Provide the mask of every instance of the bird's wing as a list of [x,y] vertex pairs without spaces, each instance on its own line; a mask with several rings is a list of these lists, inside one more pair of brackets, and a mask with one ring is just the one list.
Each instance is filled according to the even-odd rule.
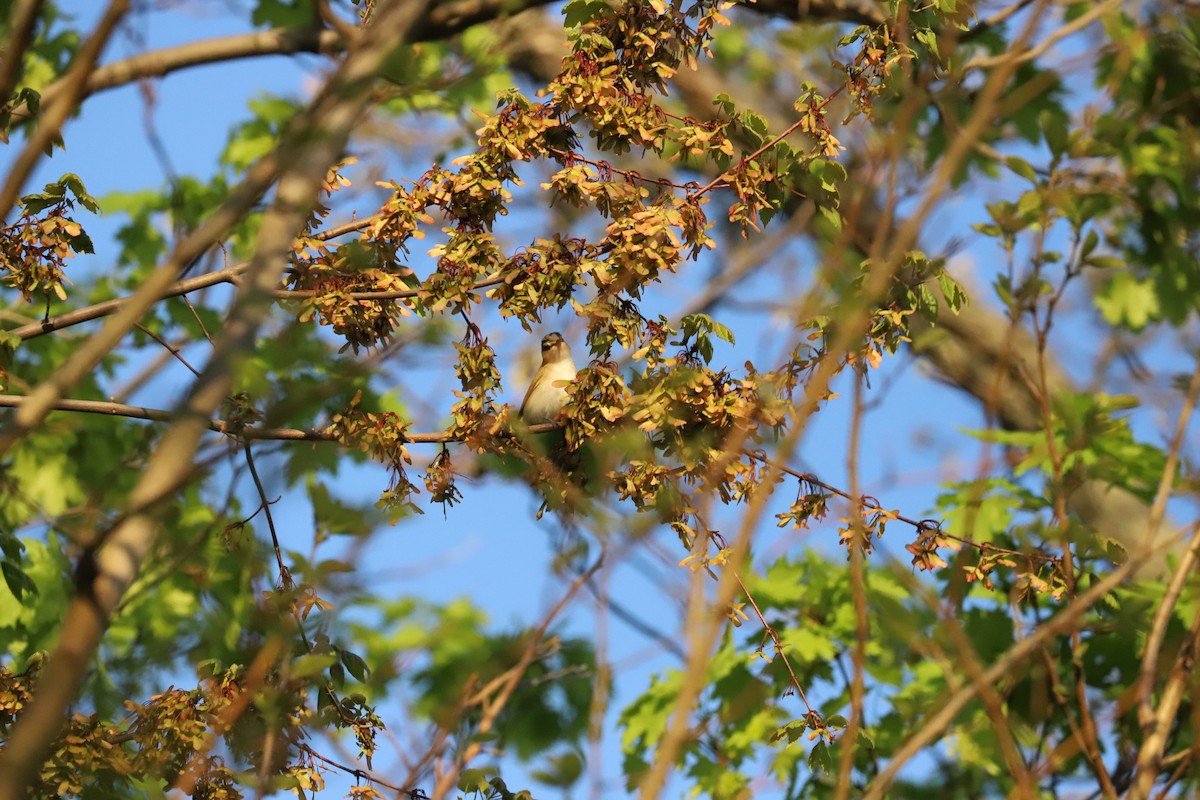
[[520,407],[518,411],[518,417],[523,416],[525,408],[534,391],[540,384],[544,380],[544,366],[538,369],[533,378],[528,388]]

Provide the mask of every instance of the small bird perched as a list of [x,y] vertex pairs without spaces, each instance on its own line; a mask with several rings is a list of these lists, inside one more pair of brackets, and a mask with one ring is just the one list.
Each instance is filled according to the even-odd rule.
[[578,374],[568,345],[559,332],[551,332],[541,340],[542,364],[534,375],[519,411],[519,416],[529,425],[553,422],[567,400],[566,387]]

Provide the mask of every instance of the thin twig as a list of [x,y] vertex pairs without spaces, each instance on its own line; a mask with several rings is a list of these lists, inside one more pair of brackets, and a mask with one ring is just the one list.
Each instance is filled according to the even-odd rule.
[[369,771],[343,764],[327,757],[318,752],[306,743],[298,742],[299,748],[307,755],[347,774],[359,780],[365,780],[403,795],[415,798],[424,794],[420,789],[406,788],[393,784]]
[[815,710],[810,703],[787,656],[783,643],[776,629],[768,623],[762,611],[740,575],[735,573],[734,577],[739,587],[755,612],[766,636],[772,641],[775,654],[784,664],[789,676],[789,683],[795,690],[806,708],[809,715],[813,714]]
[[195,368],[182,356],[180,348],[170,344],[140,323],[136,323],[135,327],[167,350],[169,354],[185,366],[194,376],[199,377],[200,372]]
[[823,481],[811,473],[801,472],[781,464],[775,464],[760,450],[744,451],[749,458],[771,465],[783,473],[849,501],[857,506],[865,509],[885,512],[890,519],[905,523],[919,530],[936,530],[939,535],[964,545],[976,548],[985,553],[996,553],[1054,564],[1058,562],[1058,557],[1042,553],[1031,553],[1000,547],[990,542],[980,543],[944,531],[936,520],[918,520],[895,512],[886,508],[874,498],[868,496],[856,497],[849,492]]

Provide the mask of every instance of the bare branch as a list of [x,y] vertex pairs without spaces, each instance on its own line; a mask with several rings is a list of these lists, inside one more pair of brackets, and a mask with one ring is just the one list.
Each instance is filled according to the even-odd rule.
[[868,25],[878,25],[888,20],[887,5],[873,0],[818,0],[807,2],[803,0],[758,0],[754,4],[742,6],[745,9],[797,22],[813,21],[818,22],[840,21]]

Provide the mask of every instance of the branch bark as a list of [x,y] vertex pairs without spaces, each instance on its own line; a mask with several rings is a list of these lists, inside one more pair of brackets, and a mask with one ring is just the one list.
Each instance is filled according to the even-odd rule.
[[23,57],[33,37],[33,32],[44,0],[18,0],[13,4],[9,17],[4,51],[0,55],[0,103],[7,103],[19,77]]

